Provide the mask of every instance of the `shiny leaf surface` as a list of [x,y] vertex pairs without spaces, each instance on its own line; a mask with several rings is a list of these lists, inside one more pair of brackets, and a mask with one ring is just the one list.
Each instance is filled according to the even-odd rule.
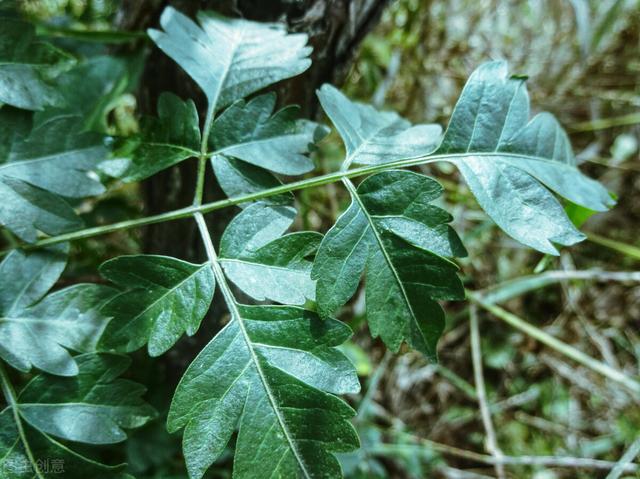
[[190,477],[199,479],[206,470],[222,453],[234,430],[238,429],[234,466],[234,478],[273,477],[340,477],[340,467],[332,452],[350,451],[359,445],[357,436],[349,421],[355,412],[334,394],[359,391],[359,386],[353,365],[335,348],[352,334],[347,326],[333,319],[322,320],[313,313],[299,308],[287,306],[254,306],[234,305],[233,320],[207,345],[190,366],[179,384],[169,412],[168,427],[171,432],[184,427],[183,448]]
[[307,58],[312,48],[306,46],[307,36],[303,34],[288,34],[279,24],[267,24],[223,17],[213,12],[199,12],[197,16],[199,25],[171,7],[166,7],[159,21],[164,31],[151,29],[147,32],[157,46],[178,63],[201,88],[205,94],[211,109],[216,111],[269,85],[301,73],[309,67],[311,61]]
[[18,398],[20,412],[25,421],[40,431],[62,439],[93,444],[107,444],[119,442],[126,439],[125,429],[137,428],[143,425],[155,416],[155,411],[141,399],[146,389],[141,385],[132,381],[118,378],[129,366],[131,361],[128,357],[111,354],[83,354],[75,358],[79,371],[78,375],[67,378],[41,374],[32,379],[22,391]]
[[311,262],[307,258],[314,254],[323,236],[317,232],[299,232],[282,235],[291,225],[295,216],[295,208],[283,206],[270,206],[263,203],[257,203],[248,207],[233,219],[223,234],[220,246],[220,262],[228,278],[233,282],[245,293],[259,301],[269,300],[285,304],[303,305],[307,299],[315,300],[315,282],[310,279]]
[[547,113],[540,113],[529,121],[529,100],[524,79],[509,76],[506,62],[498,61],[482,65],[471,75],[458,101],[441,145],[436,154],[451,155],[452,161],[457,165],[480,205],[503,230],[522,243],[549,254],[558,254],[552,243],[570,245],[582,240],[586,237],[576,229],[567,217],[562,207],[547,188],[577,204],[598,211],[604,211],[614,203],[608,192],[598,183],[579,172],[567,136],[553,116]]
[[[291,175],[298,175],[313,170],[313,162],[305,155],[317,132],[321,138],[323,130],[316,124],[310,121],[297,119],[298,107],[288,107],[273,113],[276,101],[276,94],[266,94],[257,97],[250,101],[238,100],[227,109],[214,121],[209,141],[209,149],[216,155],[220,154],[233,157],[276,173]],[[218,161],[214,155],[213,162]]]
[[405,171],[387,171],[367,178],[356,190],[350,182],[346,183],[351,192],[352,203],[322,240],[312,271],[312,278],[317,280],[316,296],[320,313],[324,316],[332,315],[354,295],[362,275],[366,271],[366,313],[371,333],[375,337],[380,336],[391,350],[397,351],[403,341],[432,359],[436,359],[436,343],[444,327],[444,315],[436,299],[464,299],[464,291],[457,274],[457,266],[445,257],[465,255],[465,251],[458,237],[448,224],[451,218],[446,212],[430,204],[442,194],[442,187],[435,181],[422,175]]
[[29,252],[13,251],[0,264],[0,277],[12,279],[0,282],[0,357],[15,368],[27,372],[34,366],[49,373],[64,376],[73,376],[79,373],[75,359],[70,355],[70,350],[82,352],[94,350],[96,341],[104,329],[108,320],[98,309],[114,294],[114,290],[105,286],[90,284],[80,284],[65,288],[43,297],[58,279],[66,263],[66,248],[57,247],[52,249]]
[[429,124],[412,126],[408,121],[391,111],[379,111],[371,106],[351,101],[333,86],[325,84],[317,93],[324,110],[330,118],[342,138],[346,148],[345,168],[353,164],[360,165],[374,165],[402,159],[424,156],[432,152],[437,146],[441,138],[442,129],[439,125]]
[[120,287],[123,291],[115,296],[102,309],[103,314],[113,318],[109,323],[99,344],[104,349],[128,352],[136,350],[148,343],[149,355],[157,356],[170,349],[184,333],[190,336],[196,332],[211,303],[215,287],[214,276],[208,263],[197,265],[169,257],[150,255],[119,256],[102,264],[99,270],[102,276]]

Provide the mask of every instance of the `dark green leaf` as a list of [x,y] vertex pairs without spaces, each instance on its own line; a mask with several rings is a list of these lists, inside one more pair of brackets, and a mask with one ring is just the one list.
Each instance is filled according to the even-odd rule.
[[199,12],[197,16],[199,25],[171,7],[166,7],[159,22],[165,31],[149,30],[149,35],[159,48],[176,61],[202,89],[212,110],[216,111],[269,85],[298,74],[309,68],[311,48],[306,46],[307,36],[303,34],[288,34],[281,25],[260,23],[239,19],[229,19],[212,12]]
[[553,116],[547,113],[539,114],[529,121],[529,99],[523,79],[509,76],[506,62],[498,61],[482,65],[470,77],[456,106],[442,143],[436,154],[451,155],[451,159],[458,167],[481,206],[504,231],[522,243],[549,254],[558,254],[552,242],[564,245],[571,245],[586,238],[572,224],[559,203],[542,184],[575,203],[597,211],[605,211],[613,202],[607,191],[598,183],[581,174],[577,168],[568,138]]
[[149,354],[156,357],[168,350],[185,333],[190,336],[196,332],[211,303],[215,287],[215,280],[209,264],[197,265],[169,257],[149,255],[120,256],[102,264],[100,268],[101,275],[125,290],[102,307],[102,314],[113,318],[109,323],[100,341],[100,346],[107,349],[127,352],[136,350],[148,343]]
[[109,354],[84,354],[75,358],[79,368],[79,375],[69,378],[64,378],[45,374],[41,374],[32,379],[20,394],[18,399],[20,413],[27,422],[40,431],[64,439],[93,444],[106,444],[119,442],[126,439],[126,433],[122,430],[141,427],[156,415],[155,411],[141,399],[146,389],[141,385],[128,380],[117,378],[129,367],[130,359],[125,356]]
[[239,429],[234,464],[234,478],[276,477],[341,477],[340,466],[332,453],[352,450],[358,446],[357,436],[348,419],[355,413],[347,404],[331,394],[358,392],[359,386],[352,364],[334,347],[346,340],[351,334],[347,326],[333,319],[323,321],[314,314],[299,308],[286,306],[250,306],[234,305],[234,319],[205,348],[192,363],[179,384],[170,409],[168,427],[171,432],[184,427],[183,448],[190,476],[198,479],[222,453],[234,430]]
[[380,336],[391,350],[397,351],[403,340],[430,358],[436,359],[436,343],[444,327],[444,315],[436,299],[461,299],[465,296],[462,285],[456,274],[458,267],[443,256],[464,256],[465,251],[458,237],[448,224],[451,218],[447,213],[431,204],[442,192],[441,186],[429,177],[406,171],[387,171],[367,178],[356,190],[348,183],[352,196],[352,203],[326,235],[319,248],[311,276],[317,280],[316,300],[322,316],[331,315],[351,298],[356,290],[363,272],[367,270],[366,287],[367,319],[373,337]]
[[310,279],[311,262],[306,259],[316,251],[322,236],[314,232],[299,232],[282,235],[291,225],[295,216],[295,208],[283,206],[270,206],[263,203],[254,203],[234,218],[225,231],[220,244],[220,262],[227,276],[244,292],[258,301],[269,300],[285,304],[304,304],[307,299],[315,300],[315,283]]
[[183,161],[188,158],[198,156],[200,145],[200,135],[198,115],[196,107],[192,100],[183,101],[173,93],[161,93],[158,103],[158,118],[148,117],[144,119],[141,134],[123,140],[113,153],[114,158],[102,163],[102,170],[125,181],[139,181]]

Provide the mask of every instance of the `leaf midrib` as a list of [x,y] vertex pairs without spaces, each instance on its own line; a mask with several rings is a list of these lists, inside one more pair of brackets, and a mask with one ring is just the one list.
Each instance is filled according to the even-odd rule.
[[369,228],[371,229],[386,262],[393,274],[396,282],[399,287],[403,297],[403,299],[412,317],[417,324],[418,320],[417,317],[409,300],[408,295],[400,278],[385,248],[371,216],[362,202],[353,183],[348,179],[344,179],[343,181],[352,196],[359,206],[366,218],[369,224]]
[[251,360],[254,364],[267,398],[290,449],[301,471],[306,479],[313,479],[296,446],[295,442],[280,411],[261,364],[257,355],[254,349],[253,344],[244,323],[244,319],[240,313],[238,305],[228,284],[223,270],[217,255],[204,218],[201,213],[196,213],[194,216],[203,240],[207,251],[207,255],[209,259],[209,264],[218,280],[218,283],[230,313],[232,320],[236,320],[248,350],[250,354]]
[[[192,273],[178,283],[172,288],[166,288],[165,292],[149,304],[140,312],[131,318],[131,322],[137,320],[148,312],[160,302],[166,299],[166,297],[173,293],[180,288],[186,283],[191,280],[204,269],[209,267],[206,262],[205,264],[201,265]],[[113,300],[132,291],[136,291],[136,289],[123,291],[120,295],[114,297]],[[125,330],[129,324],[129,321],[122,327],[116,330],[118,332]],[[171,317],[175,316],[173,313]]]

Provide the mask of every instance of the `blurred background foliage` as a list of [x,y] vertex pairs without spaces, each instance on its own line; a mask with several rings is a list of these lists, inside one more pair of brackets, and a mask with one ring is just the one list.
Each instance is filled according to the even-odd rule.
[[[524,248],[501,233],[479,209],[455,171],[445,164],[422,169],[442,182],[447,192],[442,205],[451,212],[470,255],[460,262],[466,286],[473,290],[491,289],[504,308],[611,367],[637,378],[640,354],[640,0],[399,0],[391,2],[378,26],[364,40],[343,88],[351,97],[399,112],[413,122],[435,122],[445,125],[466,78],[475,67],[488,59],[507,58],[512,72],[527,76],[534,109],[552,111],[568,129],[576,153],[587,174],[602,181],[619,199],[613,211],[592,216],[590,212],[567,203],[567,212],[586,232],[589,240],[564,251],[557,259]],[[340,457],[349,478],[500,477],[547,479],[640,477],[640,468],[632,465],[618,472],[602,461],[619,461],[625,451],[640,450],[640,397],[573,361],[481,310],[478,316],[486,401],[495,431],[495,445],[487,437],[478,405],[479,392],[471,357],[469,310],[465,304],[447,304],[448,326],[440,345],[440,364],[429,364],[417,353],[409,352],[393,357],[363,331],[361,295],[340,316],[357,331],[354,341],[345,346],[364,383],[362,396],[348,398],[358,411],[356,422],[364,446],[356,453]],[[141,34],[113,32],[118,13],[117,0],[21,0],[22,12],[39,24],[39,30],[82,58],[105,54]],[[124,62],[106,68],[96,95],[110,94],[108,103],[100,105],[101,128],[112,134],[125,135],[137,130],[136,82],[144,53],[117,49]],[[167,436],[161,419],[106,454],[129,461],[132,472],[142,478],[184,477],[178,436]],[[108,257],[142,250],[140,232],[130,231],[73,243],[73,260],[64,281],[97,281],[96,266]],[[105,224],[142,214],[141,195],[135,186],[115,185],[106,195],[81,206],[89,225]],[[325,231],[347,204],[348,196],[336,185],[298,194],[302,227]],[[149,385],[151,401],[163,411],[171,394],[158,371],[164,364],[137,353],[134,375]],[[320,172],[334,171],[343,152],[337,136],[332,133],[315,156]],[[229,477],[231,454],[210,471],[209,477]],[[494,464],[504,454],[504,468]],[[550,280],[530,281],[531,275]]]

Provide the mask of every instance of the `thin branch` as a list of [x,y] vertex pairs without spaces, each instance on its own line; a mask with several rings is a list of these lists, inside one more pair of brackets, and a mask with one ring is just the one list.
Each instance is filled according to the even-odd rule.
[[477,306],[473,303],[470,307],[470,319],[471,349],[474,374],[475,386],[483,424],[486,432],[486,448],[489,453],[496,458],[495,468],[498,479],[506,479],[505,471],[501,459],[504,455],[498,445],[494,427],[491,418],[486,392],[485,384],[483,375],[482,358],[477,310]]
[[[88,238],[119,231],[192,217],[197,213],[206,214],[221,209],[247,202],[259,200],[286,193],[338,182],[344,179],[357,177],[397,168],[402,168],[426,164],[441,161],[453,161],[468,156],[468,153],[451,154],[444,154],[398,160],[386,163],[360,167],[326,174],[281,185],[271,188],[200,205],[190,206],[159,214],[133,220],[129,220],[102,226],[94,227],[42,239],[30,244],[22,244],[18,247],[25,249],[32,249],[64,242]],[[517,159],[528,158],[527,156],[509,153],[501,153],[502,156],[507,156]],[[0,257],[6,255],[16,247],[0,251]],[[473,156],[490,156],[495,154],[479,152]],[[538,161],[547,162],[547,160],[538,159]]]
[[640,452],[640,437],[634,441],[621,458],[615,466],[610,472],[605,479],[618,479],[626,469],[625,469],[635,458]]
[[371,378],[368,385],[368,388],[361,401],[357,409],[356,421],[360,421],[365,418],[374,395],[377,390],[380,381],[387,367],[389,362],[393,355],[390,350],[387,349],[383,357]]
[[631,282],[640,282],[640,272],[614,272],[591,269],[592,270],[565,271],[561,270],[555,271],[548,271],[534,275],[528,275],[505,281],[480,291],[485,302],[490,303],[500,303],[534,290],[542,288],[552,284],[560,283],[573,280],[588,280],[604,282],[608,281]]
[[483,295],[468,290],[467,295],[470,300],[504,321],[522,332],[554,349],[565,356],[570,358],[592,370],[608,378],[621,384],[626,387],[637,395],[640,394],[640,382],[624,373],[605,364],[576,349],[544,331],[534,326],[528,322],[509,312],[484,300]]
[[[498,461],[504,465],[517,466],[556,467],[584,469],[612,470],[618,463],[612,461],[564,456],[532,456],[528,455],[518,456],[503,456],[499,459],[493,456],[463,449],[419,437],[406,433],[399,434],[420,444],[413,445],[393,444],[384,444],[371,448],[371,452],[380,451],[385,451],[389,452],[413,448],[417,450],[427,447],[439,453],[485,464],[493,465]],[[622,466],[624,472],[632,473],[640,471],[640,466],[632,461]]]

